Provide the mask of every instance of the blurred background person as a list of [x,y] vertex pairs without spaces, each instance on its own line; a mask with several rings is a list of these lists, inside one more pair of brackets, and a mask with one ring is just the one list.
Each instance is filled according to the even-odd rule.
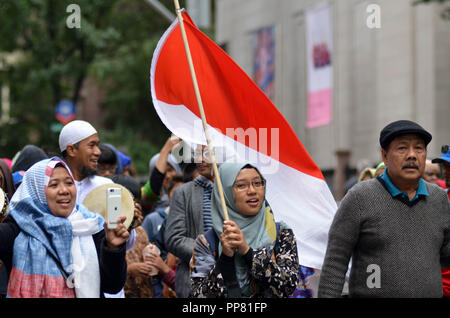
[[200,175],[192,181],[186,183],[177,188],[173,193],[170,204],[170,212],[167,219],[166,228],[164,234],[165,244],[168,250],[181,260],[176,270],[175,285],[177,296],[180,298],[186,298],[190,296],[192,291],[190,275],[190,262],[193,252],[195,239],[201,234],[212,228],[211,209],[211,195],[213,188],[214,177],[212,164],[206,146],[198,145],[195,152],[195,161]]
[[99,143],[99,147],[101,154],[98,159],[97,166],[97,175],[104,177],[110,177],[115,176],[118,163],[117,153],[110,147],[105,144]]
[[438,180],[438,185],[439,185],[446,190],[449,195],[449,200],[450,198],[450,194],[449,190],[450,186],[450,148],[448,145],[444,145],[441,150],[442,152],[442,156],[438,158],[433,159],[431,163],[437,163],[442,165],[444,176],[444,182],[439,182]]
[[[13,180],[11,170],[6,162],[2,159],[0,159],[0,185],[5,194],[5,200],[4,205],[6,208],[16,189]],[[6,298],[9,273],[1,260],[0,261],[0,298]],[[0,206],[0,223],[6,215],[7,210],[4,210],[5,214],[4,216],[1,212],[3,206]]]
[[[173,295],[176,295],[174,286],[175,272],[168,271],[166,266],[165,266],[160,263],[165,262],[168,267],[174,270],[179,261],[174,255],[168,252],[164,240],[164,235],[166,227],[166,223],[170,210],[170,205],[164,208],[160,208],[146,216],[143,223],[143,226],[148,235],[149,242],[156,245],[160,251],[160,257],[152,257],[152,265],[157,267],[160,270],[159,277],[152,277],[152,286],[155,298],[168,296],[170,292],[167,288],[173,289]],[[179,175],[175,175],[170,182],[168,188],[168,197],[169,205],[175,189],[183,184],[183,177]]]
[[[450,149],[448,145],[444,145],[441,150],[443,154],[441,157],[433,159],[431,163],[440,164],[444,167],[443,168],[445,181],[443,180],[436,180],[435,182],[444,189],[446,189],[450,201],[450,191],[449,193],[450,185]],[[442,267],[443,287],[443,294],[445,298],[450,298],[450,268],[446,268]]]
[[441,179],[441,171],[439,164],[435,163],[433,163],[429,158],[428,160],[427,158],[424,172],[422,176],[423,179],[428,182],[437,184],[437,180]]
[[372,168],[365,168],[360,174],[358,181],[359,182],[372,179],[373,178],[376,176],[376,169]]
[[376,167],[375,170],[376,170],[375,172],[376,176],[382,175],[384,172],[386,168],[386,166],[384,162],[380,162]]
[[[151,266],[145,262],[142,252],[145,247],[149,244],[147,234],[142,225],[142,217],[138,217],[138,226],[134,229],[136,233],[136,240],[133,248],[126,253],[127,267],[127,278],[124,289],[125,297],[128,298],[152,298],[153,296],[151,283],[149,274],[151,271]],[[133,177],[126,175],[119,174],[111,177],[112,181],[123,186],[129,190],[133,196],[135,203],[140,203],[141,197],[140,185]]]
[[34,145],[29,144],[25,146],[22,150],[16,153],[12,160],[12,174],[14,183],[17,189],[20,184],[26,171],[34,164],[39,161],[45,159],[49,158],[47,154],[40,148]]
[[371,166],[370,161],[367,159],[362,159],[358,161],[356,165],[356,171],[354,175],[348,179],[345,185],[345,190],[344,195],[356,184],[358,183],[358,180],[361,173],[364,169]]
[[168,194],[167,187],[173,177],[177,174],[182,174],[182,170],[175,157],[170,153],[182,140],[175,136],[170,136],[167,140],[159,152],[150,159],[149,166],[149,179],[142,189],[145,209],[144,214],[147,214],[160,208],[164,208],[168,206]]

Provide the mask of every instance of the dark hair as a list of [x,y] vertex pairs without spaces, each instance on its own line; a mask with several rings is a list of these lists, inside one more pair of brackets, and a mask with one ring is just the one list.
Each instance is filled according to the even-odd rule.
[[[68,155],[67,156],[67,151],[66,149],[62,151],[61,154],[63,159],[66,159]],[[79,148],[79,142],[74,144],[73,143],[73,147],[77,149]]]
[[175,175],[171,180],[169,183],[168,188],[167,186],[168,194],[169,194],[176,184],[180,183],[184,183],[184,177],[180,175]]
[[121,185],[128,189],[136,199],[141,200],[141,188],[138,181],[134,178],[130,176],[124,175],[118,174],[120,175],[115,175],[111,178],[113,182]]
[[102,164],[106,164],[117,165],[117,156],[113,149],[112,149],[104,144],[99,144],[99,149],[101,150],[101,154],[98,160],[98,163]]
[[61,167],[67,169],[65,165],[64,165],[60,162],[58,162],[54,167],[54,168]]
[[41,160],[49,158],[48,154],[42,149],[34,145],[26,145],[20,152],[14,164],[12,165],[11,170],[12,173],[19,171],[25,171],[29,169],[32,165]]
[[246,164],[245,166],[241,168],[241,170],[246,169],[252,169],[256,170],[259,175],[260,175],[261,179],[265,180],[265,179],[260,172],[256,167],[250,164]]
[[183,182],[188,182],[193,180],[193,176],[195,171],[197,170],[197,167],[195,163],[187,163],[183,169]]

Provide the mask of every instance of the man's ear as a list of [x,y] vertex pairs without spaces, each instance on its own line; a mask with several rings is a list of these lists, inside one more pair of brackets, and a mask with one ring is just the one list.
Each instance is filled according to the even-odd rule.
[[386,167],[387,165],[387,154],[386,149],[385,151],[382,147],[381,152],[382,161],[385,163]]
[[70,144],[66,147],[67,156],[69,157],[73,157],[72,158],[76,156],[76,153],[77,149],[74,145]]

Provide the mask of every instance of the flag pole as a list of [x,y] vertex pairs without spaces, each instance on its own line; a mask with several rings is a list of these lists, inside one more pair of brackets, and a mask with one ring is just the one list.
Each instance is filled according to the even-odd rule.
[[217,165],[213,148],[211,144],[211,141],[205,114],[198,84],[195,71],[191,54],[186,33],[184,26],[182,14],[178,0],[174,0],[175,7],[177,15],[188,61],[191,76],[197,101],[207,142],[207,146],[210,154],[214,173],[218,188],[222,209],[224,216],[225,220],[229,220],[228,213],[223,192],[223,189]]

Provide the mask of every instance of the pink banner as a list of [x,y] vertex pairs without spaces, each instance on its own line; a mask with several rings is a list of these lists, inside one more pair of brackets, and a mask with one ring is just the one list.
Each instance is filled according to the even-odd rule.
[[307,34],[308,78],[308,88],[307,119],[306,124],[307,128],[312,128],[330,124],[332,119],[333,93],[333,64],[332,66],[333,38],[332,19],[330,5],[323,4],[307,10],[306,16]]
[[329,124],[331,122],[332,114],[332,89],[323,90],[311,93],[308,96],[307,126],[307,128],[312,128],[320,126]]

